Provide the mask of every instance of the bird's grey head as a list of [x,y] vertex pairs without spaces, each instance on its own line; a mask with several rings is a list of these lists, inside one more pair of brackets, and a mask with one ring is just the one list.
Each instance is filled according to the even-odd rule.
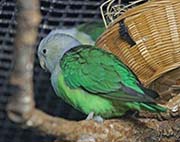
[[71,36],[69,35],[63,34],[65,33],[60,33],[55,30],[55,31],[50,32],[50,34],[43,39],[40,43],[38,49],[38,56],[40,63],[40,64],[43,69],[47,70],[52,73],[54,70],[56,66],[59,62],[59,61],[67,51],[74,47],[75,47],[81,44],[80,42]]

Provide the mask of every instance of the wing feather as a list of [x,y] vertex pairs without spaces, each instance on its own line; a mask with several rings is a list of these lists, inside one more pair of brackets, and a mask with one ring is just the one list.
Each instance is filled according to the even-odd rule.
[[81,88],[85,91],[87,91],[95,95],[99,95],[106,98],[124,101],[128,101],[149,102],[153,102],[153,99],[144,93],[144,91],[139,87],[141,83],[139,81],[133,72],[129,68],[113,55],[101,49],[90,46],[79,46],[68,51],[63,57],[60,62],[60,65],[64,75],[64,79],[67,85],[71,88]]

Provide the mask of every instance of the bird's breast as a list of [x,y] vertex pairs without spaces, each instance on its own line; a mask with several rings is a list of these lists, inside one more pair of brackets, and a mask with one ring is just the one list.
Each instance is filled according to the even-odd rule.
[[64,80],[64,78],[62,74],[58,74],[60,75],[53,75],[51,78],[52,85],[57,95],[58,96],[64,100],[64,101],[80,111],[86,114],[89,114],[90,112],[94,112],[95,114],[102,115],[104,114],[113,112],[115,108],[113,107],[113,103],[109,100],[93,94],[91,94],[81,89],[82,88],[73,89],[67,86],[67,85]]

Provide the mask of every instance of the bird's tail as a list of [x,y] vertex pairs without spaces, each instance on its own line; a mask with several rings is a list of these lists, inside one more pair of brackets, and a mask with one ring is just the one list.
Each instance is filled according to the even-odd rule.
[[146,110],[153,112],[166,112],[167,110],[168,109],[164,107],[156,104],[154,103],[149,103],[151,104],[147,103],[149,104],[143,103],[141,103],[141,107]]
[[[155,102],[149,103],[144,103],[146,102],[142,103],[141,102],[141,107],[146,110],[148,110],[152,112],[166,112],[167,110],[167,108],[161,106],[156,104]],[[153,99],[155,99],[159,97],[159,95],[156,91],[146,88],[141,85],[138,86],[144,91],[144,93]]]
[[159,94],[155,91],[151,89],[147,88],[146,89],[143,85],[139,84],[137,85],[143,90],[145,94],[154,99],[159,97]]

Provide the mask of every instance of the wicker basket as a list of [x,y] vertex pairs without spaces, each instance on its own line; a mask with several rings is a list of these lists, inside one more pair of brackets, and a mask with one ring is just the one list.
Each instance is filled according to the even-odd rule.
[[[132,69],[145,86],[150,86],[151,83],[169,71],[176,69],[180,67],[180,0],[152,0],[145,3],[135,7],[128,10],[120,16],[112,23],[97,41],[96,44],[99,47],[108,50],[116,55],[126,64]],[[123,21],[128,31],[129,35],[135,44],[132,45],[122,38],[119,31],[121,30],[120,25],[120,21]]]

